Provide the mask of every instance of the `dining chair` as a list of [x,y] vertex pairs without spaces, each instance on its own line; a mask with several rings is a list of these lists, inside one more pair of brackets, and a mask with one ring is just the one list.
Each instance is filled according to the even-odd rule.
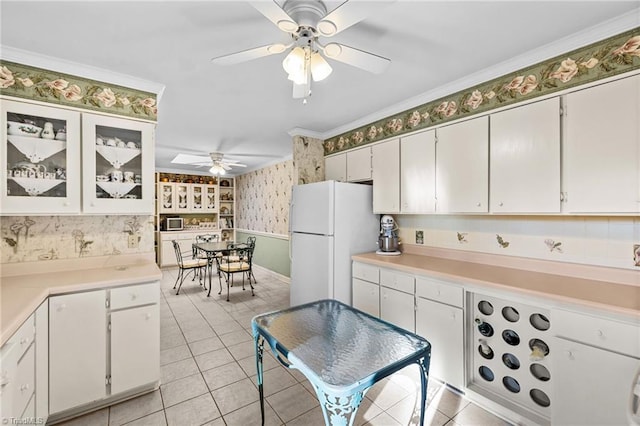
[[[250,236],[248,237],[247,238],[247,245],[249,245],[254,251],[255,249],[256,241],[256,237],[254,236]],[[247,273],[248,275],[249,280],[253,279],[253,283],[256,285],[257,281],[254,274],[253,273],[252,269]]]
[[[218,264],[220,290],[218,294],[222,294],[222,279],[221,275],[225,275],[227,287],[227,301],[229,301],[229,289],[233,284],[233,274],[240,273],[242,277],[242,289],[245,290],[245,273],[249,276],[252,272],[252,264],[253,248],[246,244],[229,244],[226,251],[223,252]],[[253,297],[255,295],[254,288],[249,278],[249,283]]]
[[[196,235],[196,244],[201,243],[220,242],[220,234],[203,234],[201,235]],[[208,267],[213,268],[214,259],[209,258],[208,254],[199,250],[194,246],[193,249],[193,257],[199,259],[203,259],[209,262]],[[220,256],[220,253],[217,253],[216,256]]]
[[206,259],[200,259],[192,257],[191,259],[185,259],[181,250],[179,244],[176,240],[172,240],[178,266],[178,276],[174,285],[174,289],[177,287],[176,295],[179,294],[180,289],[184,280],[188,274],[193,272],[195,280],[196,274],[200,273],[199,283],[203,283],[201,271],[207,266],[208,262]]

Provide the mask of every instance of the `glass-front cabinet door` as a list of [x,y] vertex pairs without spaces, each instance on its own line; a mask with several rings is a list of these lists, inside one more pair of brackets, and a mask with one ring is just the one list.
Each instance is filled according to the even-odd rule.
[[175,191],[175,184],[168,182],[159,182],[158,185],[158,211],[161,213],[171,213],[175,211],[175,207],[177,203]]
[[217,185],[208,184],[204,186],[205,194],[205,200],[204,209],[208,212],[217,212],[216,199],[216,189]]
[[83,113],[82,118],[83,152],[83,211],[88,213],[154,214],[154,177],[153,163],[154,157],[153,146],[154,124],[131,120]]
[[204,189],[205,185],[197,184],[191,184],[189,190],[190,188],[190,197],[191,211],[194,213],[200,213],[204,211]]
[[191,211],[190,195],[190,184],[182,183],[175,183],[174,191],[176,199],[174,208],[173,212],[178,212],[187,213]]
[[2,175],[0,182],[0,214],[33,214],[80,213],[80,113],[73,111],[7,100],[0,100],[2,136],[0,162]]

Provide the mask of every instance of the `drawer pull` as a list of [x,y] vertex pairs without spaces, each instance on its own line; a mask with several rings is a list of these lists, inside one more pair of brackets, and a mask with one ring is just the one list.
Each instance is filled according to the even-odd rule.
[[134,300],[136,300],[137,296],[135,293],[133,293],[130,295],[131,297],[132,302]]
[[601,338],[604,338],[604,332],[601,330],[597,330],[596,333],[597,336]]
[[152,316],[150,313],[148,313],[145,315],[145,319],[149,320]]
[[28,390],[29,390],[29,384],[25,384],[21,386],[20,387],[20,391],[22,392]]
[[6,374],[7,373],[3,373],[3,374],[0,378],[0,387],[3,387],[9,384],[10,383],[9,379]]
[[569,360],[573,360],[575,359],[574,355],[572,351],[565,351],[566,355]]

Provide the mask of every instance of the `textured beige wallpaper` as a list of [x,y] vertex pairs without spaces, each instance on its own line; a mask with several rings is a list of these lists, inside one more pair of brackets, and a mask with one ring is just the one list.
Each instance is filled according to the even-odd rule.
[[311,183],[323,181],[325,176],[324,165],[324,149],[322,140],[305,136],[293,136],[293,156],[295,169],[296,183],[301,184]]
[[293,160],[290,160],[242,175],[236,178],[236,214],[237,228],[242,229],[284,235],[288,233],[289,206],[292,187],[294,183],[293,178],[294,171]]

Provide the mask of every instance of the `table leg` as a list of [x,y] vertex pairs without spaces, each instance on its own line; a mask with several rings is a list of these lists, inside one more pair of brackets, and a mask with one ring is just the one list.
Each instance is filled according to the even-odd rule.
[[328,394],[313,383],[314,388],[319,399],[326,425],[341,426],[353,425],[356,415],[357,410],[361,403],[364,396],[364,391],[358,391],[351,395],[347,395],[339,397]]
[[263,378],[263,362],[264,340],[259,334],[254,336],[255,343],[256,357],[257,379],[258,388],[259,392],[261,413],[261,425],[264,426],[265,419],[264,410],[264,401]]
[[208,256],[207,263],[208,263],[207,267],[209,270],[209,287],[207,297],[210,297],[211,290],[212,286],[212,282],[213,264],[213,260],[209,257]]
[[417,362],[420,368],[421,387],[420,426],[424,425],[425,410],[427,391],[428,379],[428,375],[430,359],[430,354],[419,360]]

